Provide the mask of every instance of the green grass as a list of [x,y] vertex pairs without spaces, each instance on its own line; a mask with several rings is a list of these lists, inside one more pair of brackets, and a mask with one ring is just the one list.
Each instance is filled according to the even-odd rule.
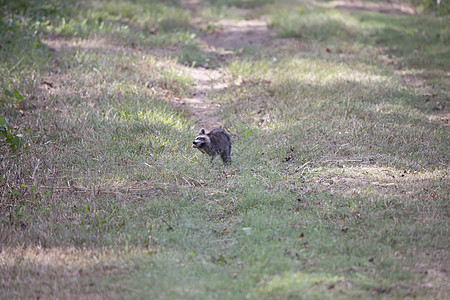
[[[197,12],[190,12],[177,1],[66,1],[62,3],[30,1],[2,4],[0,28],[0,116],[8,119],[10,133],[22,136],[24,144],[14,153],[5,139],[0,139],[0,297],[41,298],[263,299],[444,298],[449,296],[448,279],[449,194],[448,77],[448,15],[395,16],[373,12],[329,10],[301,1],[228,1],[225,7],[245,7],[247,16],[264,16],[280,40],[280,47],[247,47],[219,61],[230,85],[210,92],[208,97],[221,105],[218,112],[226,129],[233,134],[233,164],[224,167],[218,160],[211,168],[208,158],[191,148],[197,125],[185,108],[171,105],[174,100],[193,96],[197,81],[190,76],[192,68],[203,65],[215,53],[205,53],[198,41],[208,24],[220,18],[241,18],[244,12],[224,12],[224,4],[207,0]],[[446,106],[439,110],[437,101]]]

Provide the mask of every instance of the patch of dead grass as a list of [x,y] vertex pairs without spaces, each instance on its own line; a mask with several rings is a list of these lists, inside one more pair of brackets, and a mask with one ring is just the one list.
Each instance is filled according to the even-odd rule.
[[[347,197],[351,197],[367,195],[379,199],[398,199],[398,201],[413,201],[417,200],[428,201],[437,198],[443,198],[450,196],[444,186],[450,182],[448,170],[424,171],[399,170],[391,167],[373,166],[347,166],[344,164],[355,164],[355,162],[342,160],[343,161],[331,161],[327,164],[336,165],[340,167],[324,167],[308,170],[312,177],[309,181],[324,186],[326,190],[333,194],[338,191]],[[318,178],[312,174],[319,174]]]
[[126,255],[141,253],[141,251],[131,250],[127,254],[119,253],[111,249],[88,249],[69,247],[43,248],[38,246],[26,247],[17,246],[13,247],[7,246],[0,249],[0,294],[1,298],[14,297],[26,297],[54,299],[60,298],[95,299],[102,299],[106,296],[111,297],[116,297],[114,289],[110,290],[112,285],[103,285],[102,279],[123,276],[133,271],[135,267],[125,260]]
[[416,12],[414,8],[411,4],[403,2],[388,2],[380,1],[372,2],[356,0],[337,0],[324,3],[320,3],[319,5],[323,5],[324,7],[337,9],[341,9],[353,11],[353,10],[360,11],[370,11],[375,12],[384,13],[397,16],[400,15],[414,15]]

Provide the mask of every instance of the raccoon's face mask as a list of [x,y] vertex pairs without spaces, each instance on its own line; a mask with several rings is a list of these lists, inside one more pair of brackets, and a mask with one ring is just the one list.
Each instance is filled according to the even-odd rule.
[[194,140],[193,144],[193,148],[201,148],[205,146],[206,142],[206,140],[201,138],[202,137],[198,137]]
[[204,149],[207,144],[209,140],[210,139],[206,136],[199,136],[194,140],[193,144],[193,148],[196,148],[203,152],[202,150]]

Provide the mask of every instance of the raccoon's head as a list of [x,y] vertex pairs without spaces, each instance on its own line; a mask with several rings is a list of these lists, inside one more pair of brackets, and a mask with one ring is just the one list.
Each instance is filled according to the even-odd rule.
[[199,134],[195,139],[193,143],[193,148],[196,148],[200,150],[201,152],[211,141],[207,134],[206,136],[205,129],[202,128],[199,133]]

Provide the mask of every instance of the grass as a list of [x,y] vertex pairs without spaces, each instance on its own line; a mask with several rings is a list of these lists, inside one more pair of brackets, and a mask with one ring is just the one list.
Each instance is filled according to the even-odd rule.
[[[30,1],[2,4],[1,13],[0,117],[8,119],[10,133],[21,136],[24,144],[14,152],[4,138],[0,142],[0,298],[59,298],[254,299],[321,298],[448,298],[449,197],[448,76],[448,15],[399,16],[363,11],[328,10],[302,1],[228,1],[225,13],[223,3],[207,0],[197,12],[188,11],[178,1],[117,1],[113,3],[100,1],[89,2],[69,1],[61,3]],[[243,13],[227,6],[245,7],[249,16],[264,16],[280,40],[279,47],[247,47],[216,63],[228,75],[229,85],[208,95],[221,105],[218,113],[228,131],[233,134],[233,165],[210,167],[208,159],[190,147],[197,125],[186,110],[169,104],[194,93],[196,81],[190,76],[190,69],[202,65],[215,54],[204,52],[197,40],[216,18],[239,18]]]

